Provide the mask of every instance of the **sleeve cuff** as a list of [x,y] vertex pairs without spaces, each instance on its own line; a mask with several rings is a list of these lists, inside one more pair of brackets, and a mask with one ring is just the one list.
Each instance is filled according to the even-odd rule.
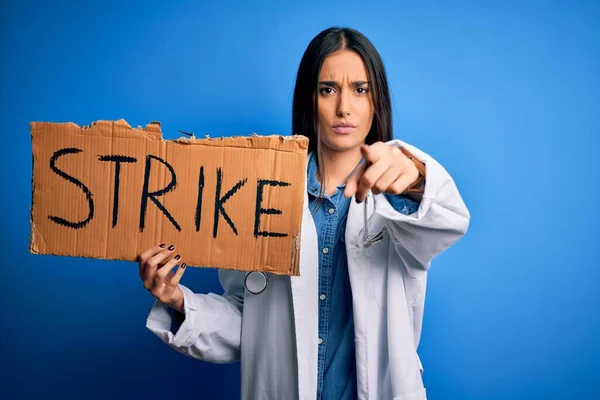
[[184,347],[188,345],[193,335],[192,335],[195,328],[195,321],[197,317],[197,311],[196,296],[187,287],[180,285],[181,290],[184,294],[184,314],[180,313],[183,317],[182,323],[178,323],[173,313],[178,313],[171,308],[160,301],[156,300],[147,319],[147,327],[165,342],[174,347]]
[[171,318],[171,333],[176,334],[181,326],[185,320],[185,314],[180,312],[176,310],[171,307],[168,307],[170,312]]
[[403,195],[399,195],[383,194],[396,212],[406,215],[412,214],[418,211],[420,205],[420,201],[416,201],[407,197]]

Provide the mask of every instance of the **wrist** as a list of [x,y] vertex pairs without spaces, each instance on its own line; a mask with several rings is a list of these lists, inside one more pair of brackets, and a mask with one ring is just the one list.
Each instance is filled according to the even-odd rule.
[[184,313],[184,298],[183,293],[179,287],[177,287],[176,290],[177,295],[176,295],[174,300],[168,303],[169,307],[170,307],[177,311],[181,313]]
[[400,149],[406,157],[408,157],[413,163],[418,172],[418,176],[416,180],[412,184],[408,186],[402,194],[405,195],[409,194],[416,195],[421,195],[424,193],[425,185],[425,179],[426,171],[425,164],[417,158],[405,148],[401,147]]

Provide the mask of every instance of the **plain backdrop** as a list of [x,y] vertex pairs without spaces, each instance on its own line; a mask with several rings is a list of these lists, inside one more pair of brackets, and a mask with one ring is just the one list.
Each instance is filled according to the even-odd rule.
[[[136,263],[29,254],[32,158],[29,121],[74,122],[83,126],[99,119],[124,119],[134,126],[161,121],[165,139],[179,138],[178,129],[214,136],[290,133],[292,93],[298,64],[307,44],[319,31],[336,24],[360,29],[379,49],[388,71],[393,98],[395,136],[421,148],[442,163],[455,179],[473,218],[467,236],[432,262],[420,352],[425,368],[424,379],[430,399],[600,399],[600,332],[598,247],[597,152],[600,130],[600,3],[595,1],[426,1],[422,2],[278,1],[2,1],[0,10],[0,110],[1,224],[0,397],[14,399],[48,396],[64,398],[154,398],[239,399],[239,364],[215,365],[188,358],[169,348],[144,327],[153,299],[139,281]],[[196,292],[221,292],[214,269],[189,268],[182,282]]]

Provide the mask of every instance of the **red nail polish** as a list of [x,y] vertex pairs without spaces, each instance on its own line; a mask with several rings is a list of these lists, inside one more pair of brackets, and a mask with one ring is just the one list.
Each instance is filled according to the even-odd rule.
[[173,251],[175,247],[174,245],[170,245],[168,248],[169,251]]
[[164,248],[165,246],[165,244],[160,244],[159,246],[160,248]]
[[176,259],[174,260],[179,260],[181,258],[179,254],[174,257]]
[[187,265],[186,263],[182,263],[181,266],[182,269],[184,269],[188,266]]

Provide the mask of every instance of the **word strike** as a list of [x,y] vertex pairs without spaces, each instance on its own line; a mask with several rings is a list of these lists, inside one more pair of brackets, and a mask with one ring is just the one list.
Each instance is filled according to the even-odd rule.
[[[177,176],[172,166],[166,161],[156,156],[150,154],[146,156],[144,178],[140,204],[139,228],[140,232],[144,231],[147,208],[150,201],[156,206],[178,231],[181,231],[181,226],[174,217],[159,200],[160,197],[173,190],[177,184]],[[94,217],[94,205],[93,194],[85,184],[76,178],[59,169],[56,165],[59,158],[80,153],[83,151],[77,148],[64,148],[55,152],[50,160],[50,168],[57,175],[81,189],[87,200],[89,211],[87,217],[83,220],[74,222],[57,216],[49,216],[49,219],[58,224],[69,228],[78,229],[84,228]],[[217,238],[220,216],[224,219],[235,234],[239,234],[237,228],[225,209],[225,203],[247,184],[247,179],[242,179],[223,194],[225,190],[222,186],[223,173],[220,167],[216,169],[216,186],[214,203],[213,230],[213,238]],[[263,231],[259,228],[261,215],[281,215],[282,211],[275,208],[262,208],[264,186],[288,187],[290,183],[276,180],[258,179],[257,184],[253,235],[257,237],[288,237],[286,233]],[[121,169],[124,164],[130,164],[138,162],[137,158],[121,155],[102,155],[97,158],[103,162],[112,162],[115,166],[115,172],[113,190],[112,227],[116,228],[118,221],[119,193]],[[153,164],[157,166],[161,164],[167,169],[172,179],[164,188],[150,192],[149,183]],[[199,231],[201,225],[205,175],[204,166],[201,166],[199,173],[197,199],[194,220],[195,231]]]

